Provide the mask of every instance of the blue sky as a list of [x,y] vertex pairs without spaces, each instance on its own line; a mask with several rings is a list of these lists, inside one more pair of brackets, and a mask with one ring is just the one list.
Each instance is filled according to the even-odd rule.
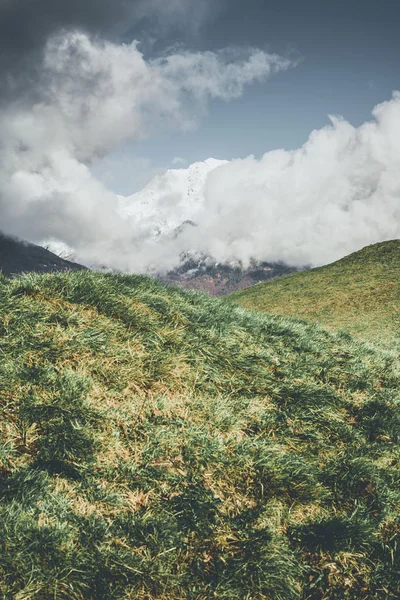
[[111,187],[119,193],[129,194],[142,187],[154,173],[177,165],[176,157],[183,158],[182,165],[212,157],[229,159],[253,154],[258,156],[274,148],[294,149],[302,145],[312,131],[328,124],[328,114],[341,115],[356,126],[371,118],[371,110],[378,103],[390,99],[393,90],[400,88],[399,71],[400,44],[399,37],[400,8],[397,2],[390,0],[380,3],[374,0],[341,0],[334,2],[282,0],[278,3],[265,0],[215,0],[213,4],[204,1],[201,10],[176,22],[161,27],[161,17],[136,20],[135,24],[118,33],[126,41],[139,38],[143,52],[149,57],[162,53],[170,46],[195,50],[216,50],[228,46],[255,46],[268,51],[300,58],[297,67],[274,75],[265,82],[246,87],[243,96],[228,103],[217,99],[210,103],[207,116],[202,117],[196,130],[186,133],[168,130],[146,140],[115,149],[109,156],[94,167],[94,171]]

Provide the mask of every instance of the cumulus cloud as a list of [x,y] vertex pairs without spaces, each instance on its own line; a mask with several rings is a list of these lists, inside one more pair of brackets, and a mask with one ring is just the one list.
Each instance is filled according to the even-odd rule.
[[[252,156],[228,162],[210,171],[204,187],[202,201],[196,206],[182,201],[182,193],[165,183],[165,192],[158,195],[151,212],[142,220],[147,224],[157,224],[168,218],[173,223],[195,220],[196,228],[189,223],[159,240],[144,235],[140,243],[141,250],[132,268],[143,271],[150,267],[167,270],[179,264],[180,254],[189,251],[210,255],[218,262],[240,261],[245,267],[251,261],[283,261],[289,264],[319,266],[338,259],[369,244],[400,237],[400,93],[395,92],[391,100],[374,107],[372,120],[357,128],[340,117],[331,117],[331,123],[322,129],[313,131],[304,146],[294,151],[277,150],[267,153],[258,160]],[[156,180],[153,189],[160,189],[160,180]]]
[[281,260],[294,265],[321,265],[335,260],[366,245],[400,237],[400,93],[395,92],[392,99],[375,107],[373,111],[374,120],[356,128],[342,118],[331,117],[331,124],[313,132],[302,148],[294,151],[277,150],[267,153],[258,160],[251,156],[243,160],[235,160],[210,173],[206,187],[204,210],[198,218],[198,229],[191,234],[197,236],[197,249],[206,250],[219,261],[240,260],[247,264],[251,258],[268,261]]
[[228,50],[217,52],[181,52],[146,61],[136,43],[125,45],[99,39],[82,32],[64,30],[47,41],[40,69],[40,97],[27,104],[26,98],[9,102],[0,112],[2,138],[0,142],[1,226],[5,232],[37,241],[52,238],[74,248],[83,260],[101,262],[115,266],[134,266],[135,258],[142,250],[147,230],[134,228],[119,216],[117,209],[118,199],[90,171],[91,162],[127,140],[140,139],[163,127],[191,128],[196,125],[198,115],[205,111],[209,97],[230,100],[240,95],[245,86],[291,66],[289,60],[256,50]]

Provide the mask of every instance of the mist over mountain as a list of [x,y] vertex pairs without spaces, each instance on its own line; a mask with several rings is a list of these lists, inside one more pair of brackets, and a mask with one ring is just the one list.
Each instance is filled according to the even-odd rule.
[[[21,97],[17,94],[0,108],[0,124],[2,131],[0,146],[0,203],[1,227],[4,232],[38,243],[51,239],[73,248],[81,262],[106,264],[113,268],[143,272],[159,260],[160,248],[154,248],[151,228],[136,227],[119,213],[117,195],[102,184],[93,174],[90,167],[95,160],[127,141],[135,142],[152,135],[157,131],[175,129],[186,131],[194,127],[212,99],[227,101],[239,97],[247,85],[264,80],[274,73],[287,69],[292,64],[289,59],[254,48],[228,48],[217,51],[194,52],[178,49],[150,59],[144,56],[137,41],[127,44],[108,40],[79,29],[54,30],[44,43],[35,62],[38,84]],[[168,253],[170,262],[176,261],[176,248]]]
[[[357,128],[340,118],[332,117],[330,125],[313,132],[303,147],[293,151],[279,150],[267,153],[259,159],[252,157],[227,161],[212,159],[191,165],[188,169],[169,170],[163,175],[159,175],[141,191],[125,199],[108,192],[107,210],[101,204],[97,212],[96,187],[90,194],[94,221],[87,232],[82,224],[71,239],[56,228],[52,237],[73,246],[79,261],[89,265],[99,263],[128,272],[164,272],[180,267],[182,255],[188,252],[210,256],[218,263],[240,263],[245,269],[253,262],[283,263],[299,267],[306,265],[317,266],[331,262],[366,245],[400,237],[400,210],[398,176],[400,149],[400,95],[396,93],[391,100],[374,108],[372,121]],[[83,209],[76,205],[74,218],[79,216]],[[84,206],[87,219],[90,214],[87,202]],[[196,226],[181,226],[191,220]],[[86,189],[83,181],[79,195]],[[96,236],[93,223],[98,225]]]

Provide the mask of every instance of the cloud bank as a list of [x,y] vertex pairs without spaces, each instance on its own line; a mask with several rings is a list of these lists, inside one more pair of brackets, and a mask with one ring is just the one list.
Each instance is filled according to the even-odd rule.
[[260,160],[250,157],[243,160],[235,160],[211,173],[206,186],[204,210],[198,221],[198,247],[208,251],[219,261],[238,259],[247,264],[251,258],[268,261],[282,260],[293,265],[322,265],[340,258],[366,245],[390,239],[400,238],[400,93],[395,92],[392,99],[375,107],[373,111],[374,120],[356,128],[341,118],[331,116],[331,124],[319,130],[313,131],[303,147],[294,151],[279,150],[266,153]]
[[[331,123],[322,129],[313,131],[304,146],[294,151],[277,150],[267,153],[259,159],[252,157],[234,160],[211,170],[206,180],[201,201],[195,206],[182,201],[182,193],[174,193],[167,184],[172,177],[165,178],[165,193],[158,196],[153,204],[152,216],[146,218],[146,225],[152,222],[156,227],[170,215],[171,222],[195,220],[197,227],[184,226],[178,236],[170,235],[156,241],[146,238],[141,243],[143,261],[137,260],[133,269],[144,270],[150,266],[167,269],[178,265],[180,253],[189,250],[210,255],[218,262],[241,261],[246,267],[252,259],[259,261],[280,261],[299,266],[318,266],[332,262],[364,246],[381,241],[400,237],[400,93],[394,92],[392,99],[375,107],[372,120],[356,128],[342,118],[331,116]],[[152,190],[160,189],[160,180],[155,180]],[[143,199],[143,194],[136,194],[133,198]],[[130,208],[131,214],[135,209],[134,203]]]

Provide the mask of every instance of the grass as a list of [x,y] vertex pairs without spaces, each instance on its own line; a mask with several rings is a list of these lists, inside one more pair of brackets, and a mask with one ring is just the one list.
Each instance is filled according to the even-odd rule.
[[346,333],[335,334],[285,317],[252,314],[232,304],[163,285],[148,278],[83,272],[25,276],[12,280],[0,279],[0,598],[26,600],[73,599],[204,600],[397,599],[400,594],[399,364],[395,353],[358,342]]
[[392,240],[367,247],[336,262],[327,266],[293,274],[231,294],[229,299],[248,309],[286,315],[309,320],[331,330],[345,330],[356,336],[396,347],[400,337],[400,240]]

